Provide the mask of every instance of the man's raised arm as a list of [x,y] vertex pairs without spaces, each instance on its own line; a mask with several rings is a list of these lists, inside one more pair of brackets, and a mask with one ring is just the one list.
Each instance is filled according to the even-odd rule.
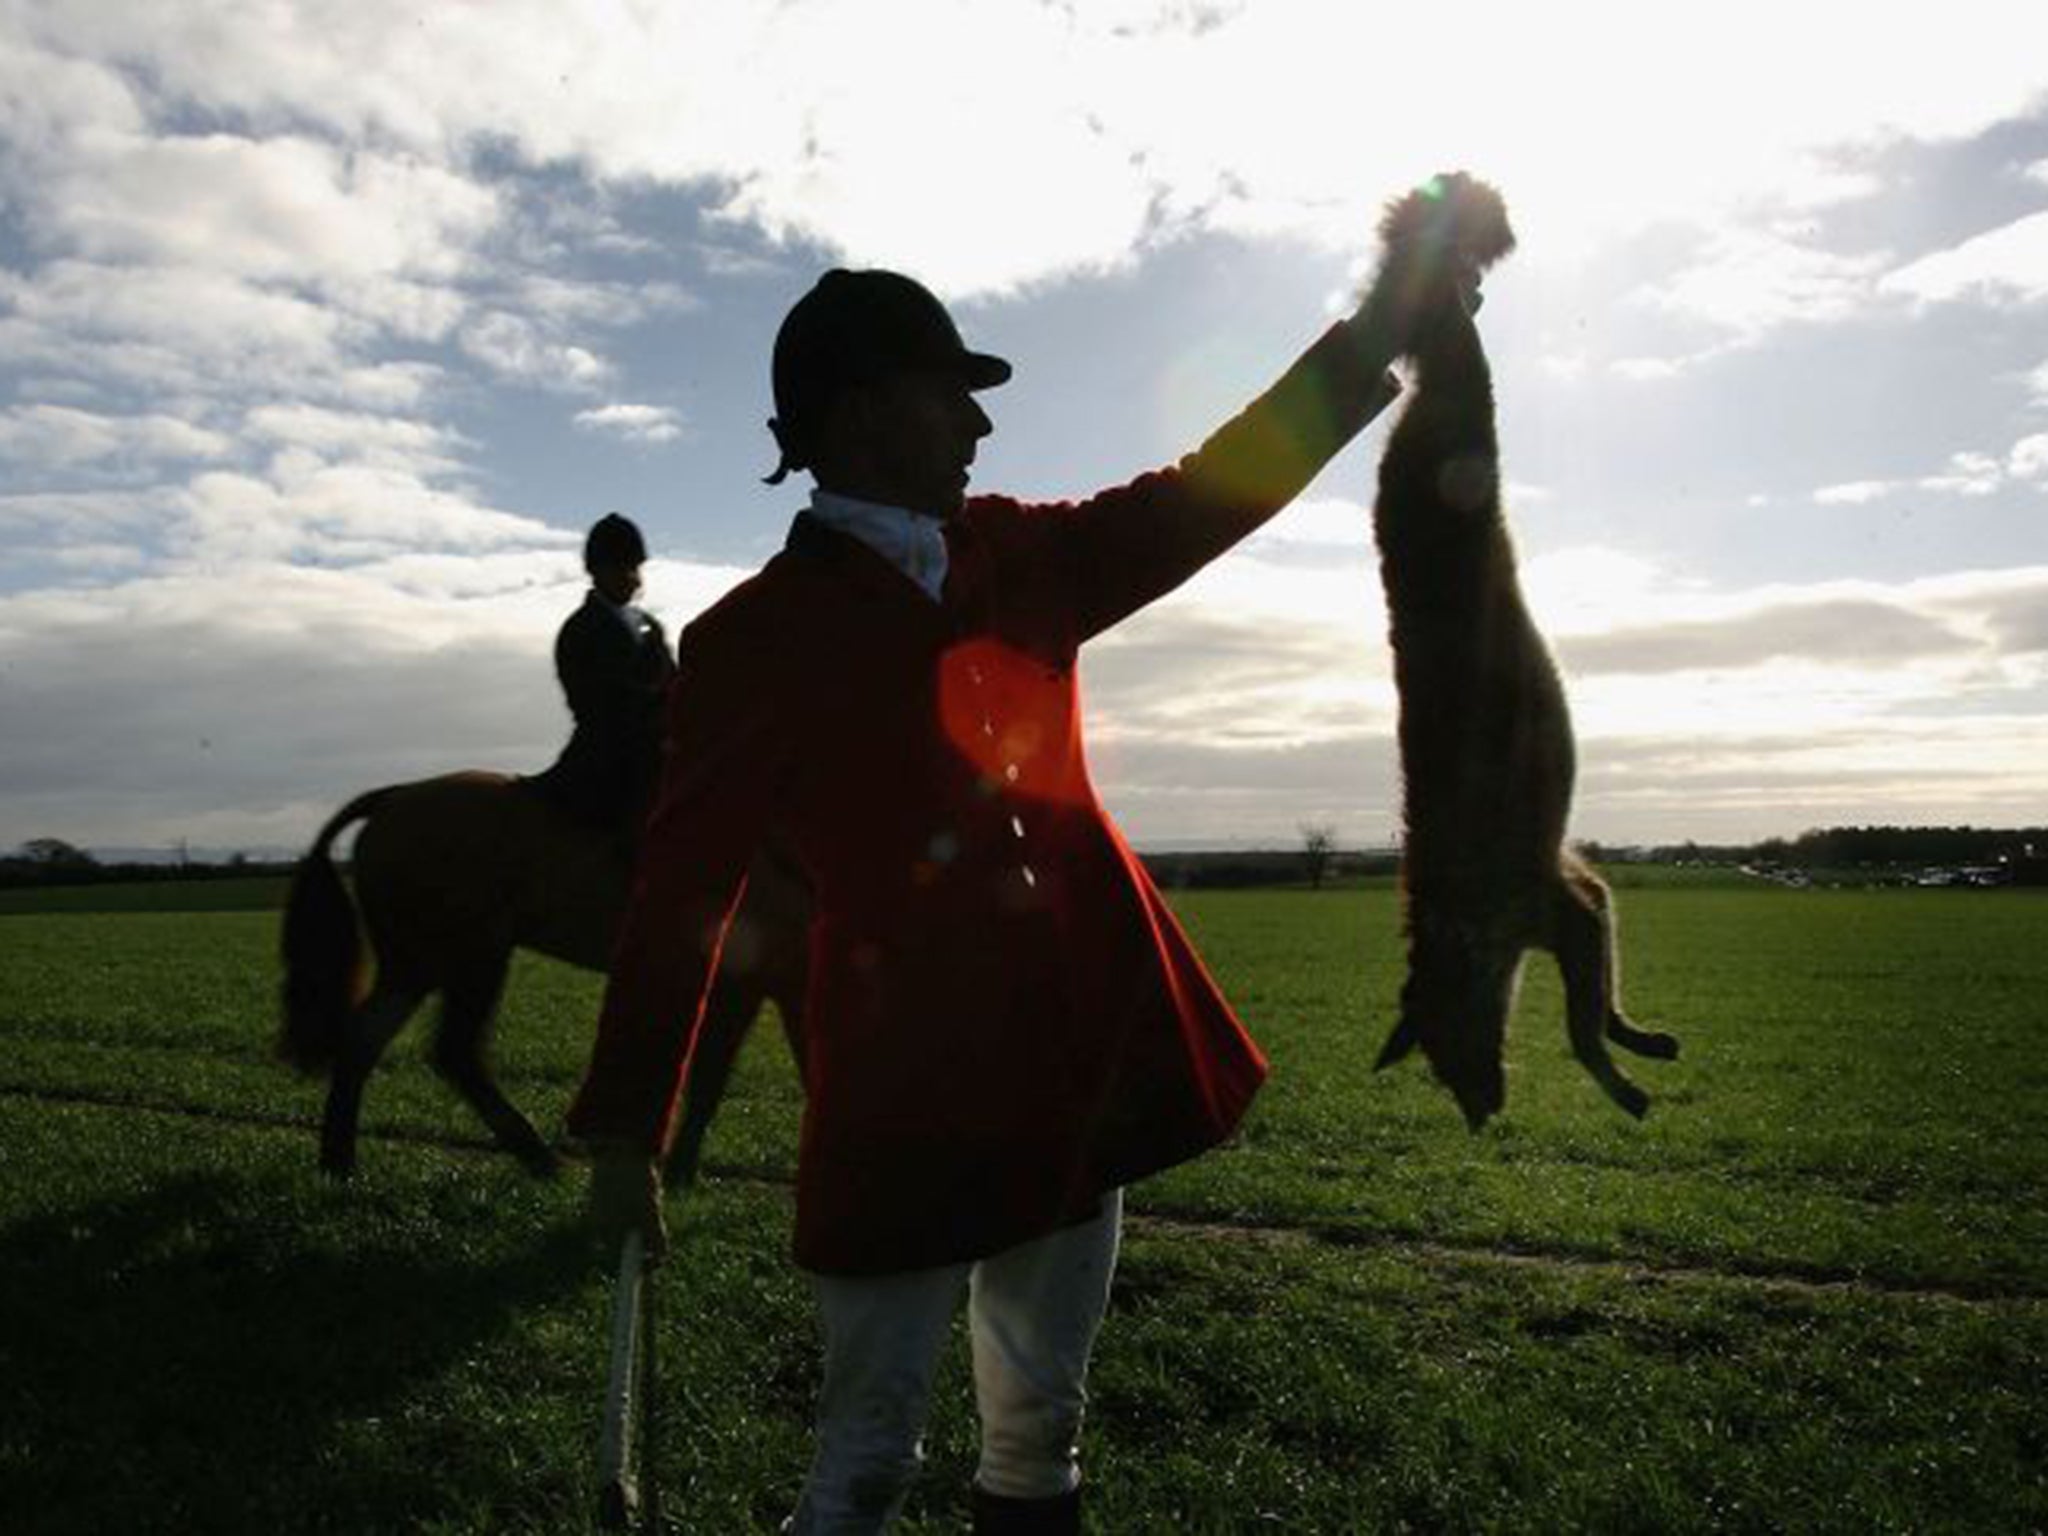
[[1399,350],[1392,320],[1376,310],[1363,310],[1329,328],[1271,386],[1175,465],[1060,510],[1069,533],[1066,563],[1076,604],[1077,638],[1086,639],[1163,595],[1257,529],[1290,502],[1322,468],[1400,394],[1400,383],[1387,367]]

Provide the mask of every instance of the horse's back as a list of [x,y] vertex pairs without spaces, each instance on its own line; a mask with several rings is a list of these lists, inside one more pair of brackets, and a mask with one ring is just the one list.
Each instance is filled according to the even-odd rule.
[[486,963],[516,946],[530,947],[586,967],[602,967],[623,905],[626,877],[623,858],[608,840],[569,821],[530,788],[509,775],[469,769],[403,785],[384,799],[359,833],[353,860],[358,899],[382,964],[412,971],[431,984],[454,967]]

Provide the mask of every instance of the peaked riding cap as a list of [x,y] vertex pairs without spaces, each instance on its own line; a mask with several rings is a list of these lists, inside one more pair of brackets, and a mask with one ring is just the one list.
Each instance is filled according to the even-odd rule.
[[1001,385],[1011,377],[1012,366],[1004,359],[968,350],[941,302],[916,280],[884,269],[850,270],[831,269],[790,309],[778,333],[773,352],[772,379],[776,416],[785,428],[802,428],[844,388],[878,380],[900,371],[923,369],[956,370],[971,390]]

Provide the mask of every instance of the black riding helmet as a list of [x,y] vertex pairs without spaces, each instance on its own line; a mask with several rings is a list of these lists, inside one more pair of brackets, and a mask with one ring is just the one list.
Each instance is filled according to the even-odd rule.
[[599,519],[590,529],[586,537],[583,558],[586,571],[594,572],[601,566],[639,566],[647,561],[647,549],[641,532],[632,521],[617,513],[609,513]]
[[816,433],[841,390],[878,380],[900,370],[954,367],[971,390],[998,386],[1011,378],[1012,366],[1004,359],[968,350],[942,303],[928,290],[910,277],[882,269],[834,269],[828,271],[790,310],[778,332],[773,352],[772,383],[776,416],[768,423],[781,451],[781,462],[767,483],[778,484],[792,471],[810,468]]

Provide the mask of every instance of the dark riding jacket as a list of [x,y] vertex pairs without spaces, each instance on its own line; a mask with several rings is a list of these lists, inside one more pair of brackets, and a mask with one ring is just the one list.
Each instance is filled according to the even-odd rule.
[[559,630],[554,651],[557,673],[575,723],[571,738],[555,763],[534,781],[544,795],[589,825],[635,831],[645,812],[660,768],[663,698],[674,671],[664,631],[658,621],[634,607],[622,613],[593,589]]

